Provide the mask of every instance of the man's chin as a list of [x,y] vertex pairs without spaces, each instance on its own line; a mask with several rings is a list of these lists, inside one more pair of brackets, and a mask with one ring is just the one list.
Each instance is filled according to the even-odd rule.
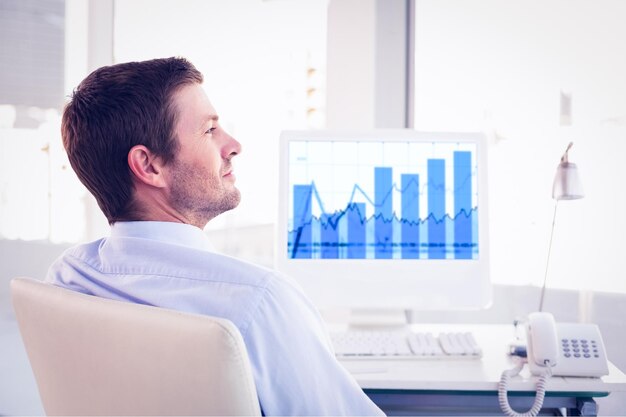
[[237,188],[233,187],[233,188],[225,200],[225,211],[227,211],[235,209],[240,204],[241,198],[241,194],[239,190]]

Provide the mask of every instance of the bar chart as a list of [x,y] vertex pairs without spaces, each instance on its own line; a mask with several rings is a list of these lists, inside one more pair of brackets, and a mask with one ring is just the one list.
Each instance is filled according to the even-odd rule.
[[477,168],[475,144],[447,142],[333,142],[303,141],[290,144],[289,153],[289,209],[288,254],[292,259],[478,259],[478,233]]

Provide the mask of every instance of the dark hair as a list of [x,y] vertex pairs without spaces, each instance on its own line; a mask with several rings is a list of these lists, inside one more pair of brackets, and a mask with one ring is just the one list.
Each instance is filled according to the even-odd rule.
[[173,159],[178,149],[175,133],[175,127],[178,114],[172,100],[174,93],[184,86],[194,83],[202,83],[203,76],[187,59],[175,57],[145,61],[125,63],[99,68],[86,77],[75,90],[63,113],[61,132],[64,146],[72,167],[81,181],[94,196],[110,224],[120,220],[136,220],[131,172],[127,160],[129,150],[136,145],[144,145],[167,163]]

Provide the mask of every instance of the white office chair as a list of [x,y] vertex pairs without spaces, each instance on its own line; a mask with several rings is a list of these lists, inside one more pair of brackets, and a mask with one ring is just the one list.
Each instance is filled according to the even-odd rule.
[[260,409],[245,345],[237,328],[228,320],[106,299],[82,294],[29,278],[14,278],[11,283],[13,304],[22,337],[37,383],[45,411],[49,415],[260,415]]

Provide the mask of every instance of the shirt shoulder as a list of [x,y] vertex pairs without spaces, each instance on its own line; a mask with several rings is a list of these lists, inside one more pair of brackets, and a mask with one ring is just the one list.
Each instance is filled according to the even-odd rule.
[[181,280],[215,282],[264,287],[273,274],[270,269],[219,253],[147,239],[125,237],[123,238],[104,238],[88,243],[77,245],[68,249],[55,261],[48,274],[51,281],[55,275],[60,280],[60,272],[66,273],[70,277],[74,275],[92,276],[97,275],[112,277],[117,276],[135,277],[148,276],[157,279],[175,278]]
[[208,251],[146,239],[127,238],[107,238],[69,248],[50,266],[46,280],[56,285],[91,295],[230,319],[245,333],[257,310],[269,294],[283,293],[290,284],[271,270],[242,260]]

